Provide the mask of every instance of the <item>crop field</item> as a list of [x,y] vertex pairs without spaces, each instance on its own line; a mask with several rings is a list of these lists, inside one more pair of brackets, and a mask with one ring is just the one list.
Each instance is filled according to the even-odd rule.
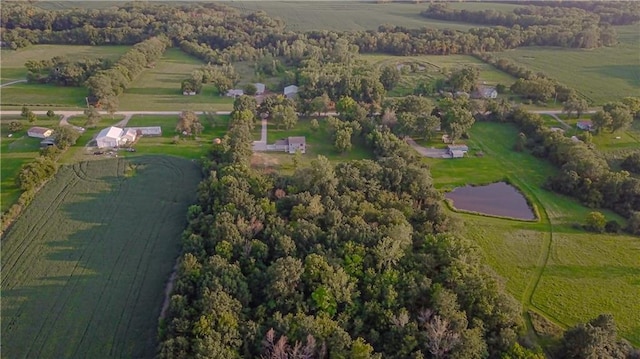
[[233,99],[226,97],[220,97],[214,90],[214,86],[204,84],[202,93],[194,96],[184,96],[181,91],[181,82],[189,77],[192,71],[201,67],[204,63],[198,59],[191,56],[176,48],[170,48],[165,53],[161,60],[155,64],[154,68],[145,70],[119,98],[120,103],[119,110],[143,110],[166,111],[192,110],[207,111],[232,109]]
[[128,160],[122,158],[78,163],[61,168],[56,177],[44,187],[2,240],[2,355],[7,358],[132,358],[151,357],[155,354],[158,318],[164,298],[164,289],[179,251],[179,238],[186,222],[184,214],[188,206],[194,199],[195,187],[200,178],[199,169],[190,161],[168,157],[146,156]]
[[619,100],[624,97],[640,93],[640,57],[638,53],[638,44],[640,40],[640,33],[637,25],[633,26],[616,27],[621,42],[618,46],[609,48],[585,49],[569,49],[553,47],[526,47],[493,54],[498,57],[510,59],[535,71],[539,71],[575,89],[582,95],[591,101],[593,105],[601,105],[606,102]]
[[[459,213],[454,214],[464,219],[463,233],[479,245],[487,262],[505,281],[505,287],[529,309],[539,312],[559,326],[567,327],[591,319],[602,313],[610,313],[614,315],[620,334],[636,345],[640,344],[640,313],[637,309],[637,300],[633,294],[640,292],[640,283],[637,279],[640,272],[637,256],[640,246],[640,238],[622,235],[591,234],[575,228],[575,224],[582,224],[587,214],[592,210],[567,197],[543,190],[541,186],[547,177],[555,171],[553,166],[528,154],[511,151],[517,136],[516,128],[508,124],[478,122],[471,130],[469,157],[455,160],[425,159],[430,164],[435,186],[446,191],[465,184],[484,184],[507,179],[522,191],[538,209],[541,219],[534,223]],[[624,220],[610,211],[602,210],[606,217],[623,224]],[[485,154],[481,157],[474,157],[479,150]]]
[[226,4],[246,12],[265,11],[268,15],[282,19],[287,24],[287,29],[295,31],[327,30],[340,31],[365,30],[376,30],[380,25],[387,24],[402,26],[409,28],[420,28],[424,27],[454,29],[463,31],[473,27],[481,27],[477,25],[428,19],[420,16],[420,12],[428,8],[429,4],[393,3],[379,4],[372,2],[365,2],[353,1],[349,2],[327,1],[235,1]]
[[[397,87],[388,94],[391,96],[404,96],[412,93],[417,84],[424,81],[428,81],[441,76],[447,71],[467,66],[476,66],[480,71],[480,76],[479,81],[486,83],[488,85],[495,85],[499,83],[510,86],[516,79],[504,72],[471,56],[465,55],[458,55],[440,56],[436,55],[414,56],[400,56],[376,54],[364,54],[359,57],[376,66],[383,66],[390,65],[395,66],[400,69],[403,74]],[[414,69],[411,68],[413,64]]]

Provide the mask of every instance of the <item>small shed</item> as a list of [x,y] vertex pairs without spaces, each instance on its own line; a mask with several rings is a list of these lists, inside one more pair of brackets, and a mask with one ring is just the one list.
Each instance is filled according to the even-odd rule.
[[238,97],[244,95],[244,90],[240,89],[231,89],[227,91],[226,96],[229,97]]
[[260,95],[264,94],[264,93],[266,89],[266,85],[262,83],[255,83],[256,91],[256,95]]
[[298,92],[298,86],[294,85],[290,85],[285,87],[283,93],[285,97],[290,98],[294,97]]
[[447,151],[449,155],[453,158],[460,158],[464,157],[464,155],[468,153],[468,146],[466,145],[450,145],[448,146],[447,147]]
[[49,147],[55,145],[55,140],[53,137],[49,137],[44,139],[40,142],[40,147],[44,148]]
[[43,139],[49,137],[53,134],[53,130],[48,128],[35,126],[28,129],[27,134],[30,137],[39,138]]

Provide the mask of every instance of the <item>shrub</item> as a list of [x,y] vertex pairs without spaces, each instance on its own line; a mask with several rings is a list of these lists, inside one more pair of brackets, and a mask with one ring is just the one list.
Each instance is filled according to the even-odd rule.
[[586,218],[585,230],[586,229],[593,232],[600,233],[604,232],[606,224],[606,220],[605,216],[601,213],[596,211],[593,211],[588,214]]
[[610,220],[609,222],[608,220],[605,226],[605,231],[608,233],[619,233],[621,230],[621,226],[618,222],[614,220]]

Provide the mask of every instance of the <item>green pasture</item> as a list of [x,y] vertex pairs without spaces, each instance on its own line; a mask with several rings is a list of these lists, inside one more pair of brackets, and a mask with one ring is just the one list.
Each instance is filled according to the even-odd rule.
[[[588,213],[594,209],[583,207],[573,199],[547,191],[541,187],[547,177],[557,170],[547,162],[512,150],[518,133],[517,129],[511,124],[479,122],[473,126],[467,144],[470,148],[469,157],[460,159],[424,159],[429,164],[436,187],[445,190],[468,184],[485,184],[507,179],[522,191],[536,207],[541,217],[537,223],[458,213],[453,214],[463,220],[462,234],[479,244],[486,261],[504,280],[506,288],[528,309],[538,312],[560,326],[566,327],[589,320],[601,313],[612,313],[618,323],[620,334],[636,345],[640,343],[640,329],[637,325],[640,319],[634,306],[637,301],[632,293],[640,292],[640,284],[637,280],[640,269],[637,259],[640,239],[624,235],[590,234],[579,228]],[[624,225],[624,220],[610,211],[601,210],[609,220],[613,219]],[[482,152],[483,157],[477,157],[476,152]],[[606,272],[606,268],[613,268],[610,274]],[[435,141],[428,145],[440,146]]]
[[606,102],[619,100],[624,97],[640,93],[640,57],[638,51],[638,45],[640,38],[637,25],[616,27],[621,43],[615,47],[591,49],[573,49],[553,47],[524,47],[493,54],[500,58],[507,58],[537,72],[542,72],[579,92],[583,96],[590,100],[593,105],[601,105]]
[[190,77],[191,72],[201,67],[204,63],[198,59],[191,56],[176,48],[169,48],[153,68],[146,69],[119,98],[119,110],[142,110],[165,111],[194,110],[205,111],[222,110],[232,110],[233,98],[219,96],[215,88],[210,85],[204,85],[202,93],[194,96],[183,96],[181,89],[181,82]]
[[128,160],[121,158],[108,160],[84,162],[62,167],[56,177],[43,188],[5,236],[2,245],[2,356],[8,358],[148,358],[154,356],[157,344],[157,324],[164,298],[164,289],[180,250],[180,235],[186,223],[184,215],[189,204],[193,203],[196,185],[200,178],[198,167],[190,161],[169,157],[146,156]]

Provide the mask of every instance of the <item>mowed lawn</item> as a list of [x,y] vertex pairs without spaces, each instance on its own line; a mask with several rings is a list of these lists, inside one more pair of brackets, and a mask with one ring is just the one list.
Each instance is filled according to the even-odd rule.
[[[472,129],[467,143],[470,149],[469,157],[461,159],[427,159],[436,187],[447,190],[466,184],[483,184],[508,179],[525,194],[538,209],[542,220],[536,223],[486,217],[468,214],[454,214],[464,220],[463,235],[475,241],[480,247],[486,261],[504,280],[507,289],[527,307],[532,307],[560,326],[569,326],[592,319],[601,313],[612,313],[618,325],[620,334],[636,345],[640,344],[640,314],[635,293],[640,293],[640,264],[637,260],[640,247],[640,238],[622,235],[590,234],[574,226],[583,223],[586,216],[592,209],[584,207],[570,198],[547,191],[541,188],[547,177],[556,171],[549,163],[525,153],[512,151],[518,132],[512,124],[477,122]],[[609,218],[624,224],[624,220],[610,211],[600,210]],[[482,157],[474,156],[479,151],[483,153]]]
[[99,161],[83,162],[63,167],[54,179],[45,186],[3,239],[2,262],[2,355],[7,358],[151,358],[155,354],[158,320],[164,298],[164,289],[180,250],[180,235],[186,224],[185,211],[195,199],[195,189],[200,177],[198,167],[190,161],[170,157],[148,156],[127,160],[122,158]]
[[119,110],[173,111],[186,110],[208,111],[221,110],[231,110],[233,106],[233,98],[219,96],[212,85],[204,85],[202,93],[194,96],[183,96],[181,89],[181,82],[190,77],[192,71],[198,69],[204,65],[202,61],[183,52],[176,48],[169,48],[153,68],[145,69],[143,72],[119,98]]
[[551,47],[525,47],[493,54],[498,57],[510,59],[516,63],[523,65],[537,72],[539,71],[575,89],[582,95],[592,101],[594,105],[600,105],[609,101],[617,101],[626,96],[637,96],[640,92],[640,58],[638,50],[638,45],[640,41],[640,33],[638,25],[614,27],[619,35],[620,44],[614,47],[591,49],[574,49]]
[[[58,56],[63,56],[71,59],[88,58],[105,58],[116,60],[129,49],[129,46],[91,46],[69,45],[34,45],[22,49],[14,50],[3,49],[0,54],[1,58],[0,75],[2,83],[18,80],[26,79],[27,72],[24,64],[29,60],[43,60]],[[32,107],[50,107],[74,109],[84,107],[86,103],[87,90],[83,87],[65,87],[46,84],[38,84],[18,83],[2,88],[2,93],[0,105],[3,109],[16,109],[25,104]]]

